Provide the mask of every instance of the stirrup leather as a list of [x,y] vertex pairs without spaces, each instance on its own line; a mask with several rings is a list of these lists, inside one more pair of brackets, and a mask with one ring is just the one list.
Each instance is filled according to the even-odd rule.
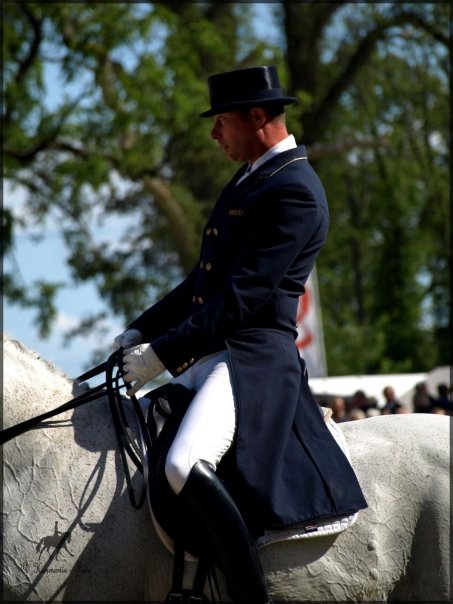
[[203,590],[209,571],[209,566],[205,560],[200,559],[198,565],[194,581],[193,589],[183,589],[184,559],[184,550],[179,540],[175,540],[174,545],[175,549],[172,585],[172,589],[166,597],[165,604],[209,604],[210,600],[203,594]]

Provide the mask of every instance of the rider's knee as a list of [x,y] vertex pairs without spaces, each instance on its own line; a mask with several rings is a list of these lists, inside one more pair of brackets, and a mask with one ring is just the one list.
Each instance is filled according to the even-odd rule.
[[168,483],[175,494],[179,494],[183,487],[188,477],[191,468],[189,464],[186,460],[181,460],[180,456],[174,454],[173,455],[171,449],[165,462],[165,473]]

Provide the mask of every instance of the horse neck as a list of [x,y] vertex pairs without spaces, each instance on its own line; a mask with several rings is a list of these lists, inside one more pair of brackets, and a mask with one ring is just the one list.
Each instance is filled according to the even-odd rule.
[[84,390],[87,386],[81,386],[69,378],[60,370],[50,363],[44,360],[35,352],[29,349],[20,342],[7,339],[4,342],[4,404],[5,416],[20,421],[41,413],[66,402]]

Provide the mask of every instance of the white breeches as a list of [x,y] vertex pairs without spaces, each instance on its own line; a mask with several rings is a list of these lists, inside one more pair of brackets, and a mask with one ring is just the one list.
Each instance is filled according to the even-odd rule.
[[236,411],[228,364],[229,360],[227,351],[222,351],[202,358],[182,375],[171,380],[172,383],[183,385],[196,393],[188,408],[167,456],[165,468],[166,477],[173,491],[177,494],[181,491],[193,466],[200,460],[208,462],[215,470],[220,460],[230,447],[234,437],[236,426]]

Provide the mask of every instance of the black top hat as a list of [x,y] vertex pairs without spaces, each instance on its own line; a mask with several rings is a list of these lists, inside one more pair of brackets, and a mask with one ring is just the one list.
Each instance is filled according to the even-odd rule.
[[260,66],[216,74],[208,77],[208,83],[210,95],[211,109],[202,113],[200,117],[207,117],[226,112],[239,110],[247,107],[260,106],[272,103],[284,105],[294,103],[297,99],[293,97],[284,96],[279,80],[276,68],[272,66]]

